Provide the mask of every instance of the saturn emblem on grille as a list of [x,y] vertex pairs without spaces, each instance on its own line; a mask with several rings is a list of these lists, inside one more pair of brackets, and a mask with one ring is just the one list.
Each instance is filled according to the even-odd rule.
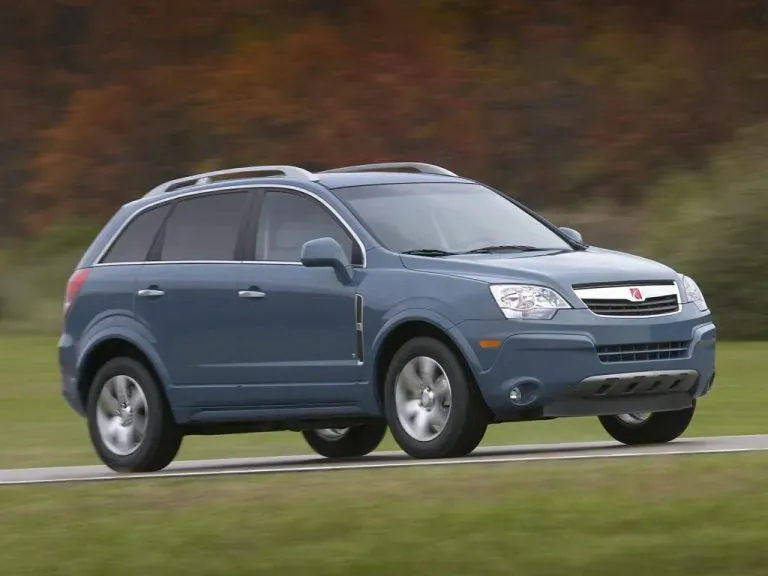
[[633,287],[634,288],[629,288],[630,298],[632,300],[637,302],[644,301],[644,297],[639,288]]

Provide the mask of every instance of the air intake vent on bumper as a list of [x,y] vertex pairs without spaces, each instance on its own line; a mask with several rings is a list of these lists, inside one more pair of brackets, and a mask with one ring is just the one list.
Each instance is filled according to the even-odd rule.
[[604,363],[615,363],[660,360],[676,359],[687,357],[689,352],[690,340],[688,341],[677,341],[633,344],[609,345],[597,346],[597,351],[600,361]]

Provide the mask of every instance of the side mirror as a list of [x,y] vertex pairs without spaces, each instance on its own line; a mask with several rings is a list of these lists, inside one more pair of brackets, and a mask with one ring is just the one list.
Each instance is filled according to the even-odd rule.
[[312,268],[319,267],[329,267],[334,269],[340,281],[346,284],[351,281],[354,271],[345,253],[339,243],[331,237],[323,237],[306,242],[302,247],[301,256],[301,262],[303,266]]
[[584,243],[581,234],[577,231],[573,229],[565,227],[561,227],[558,229],[571,239],[579,243]]

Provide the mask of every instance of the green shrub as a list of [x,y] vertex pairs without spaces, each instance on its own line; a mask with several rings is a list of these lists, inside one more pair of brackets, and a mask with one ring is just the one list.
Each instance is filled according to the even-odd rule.
[[36,239],[8,247],[0,256],[0,330],[49,333],[60,329],[62,317],[62,307],[66,282],[83,253],[98,231],[92,224],[80,222],[68,222],[58,225]]
[[63,299],[67,280],[82,254],[82,250],[71,250],[37,261],[31,261],[25,264],[16,264],[0,271],[0,329],[7,331],[16,331],[42,333],[56,332],[61,326]]
[[768,123],[739,131],[732,143],[717,150],[706,169],[698,174],[684,173],[671,176],[663,180],[652,193],[647,212],[649,231],[641,252],[675,267],[681,272],[694,278],[700,286],[713,312],[721,336],[737,339],[768,339],[768,201]]

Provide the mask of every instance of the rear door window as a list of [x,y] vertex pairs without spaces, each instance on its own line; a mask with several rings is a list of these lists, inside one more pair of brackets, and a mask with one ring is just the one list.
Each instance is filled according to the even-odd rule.
[[160,261],[234,261],[242,222],[247,215],[250,195],[248,191],[236,192],[219,193],[184,199],[178,202],[168,220],[163,233],[163,240],[159,255]]

